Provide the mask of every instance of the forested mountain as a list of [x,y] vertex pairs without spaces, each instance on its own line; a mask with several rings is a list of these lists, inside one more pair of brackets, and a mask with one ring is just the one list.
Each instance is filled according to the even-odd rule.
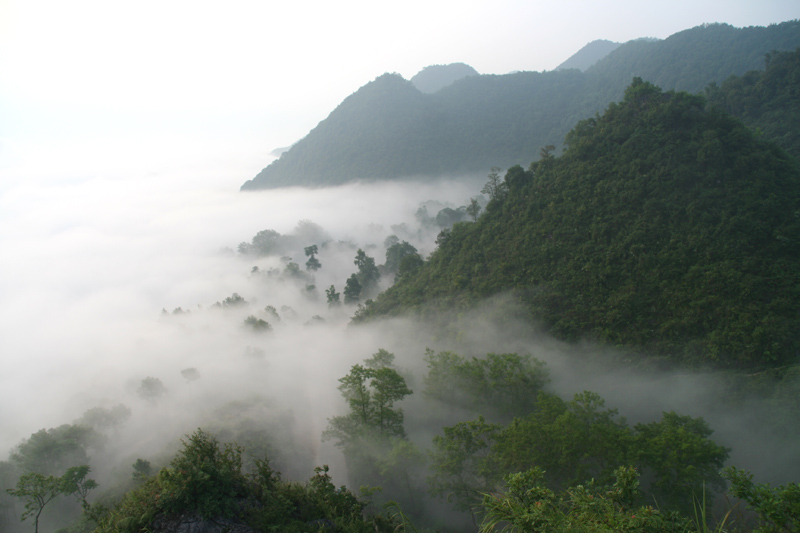
[[574,69],[585,71],[601,59],[605,57],[622,44],[606,40],[595,40],[586,45],[557,67],[555,70]]
[[431,176],[484,173],[493,166],[504,167],[533,159],[542,145],[560,146],[566,133],[579,120],[592,116],[613,101],[619,100],[632,77],[641,77],[664,88],[699,92],[711,82],[721,83],[729,77],[764,67],[764,56],[772,50],[790,51],[800,46],[800,20],[765,27],[736,28],[723,24],[705,25],[681,32],[661,41],[639,40],[624,43],[585,72],[573,69],[539,73],[533,72],[465,77],[429,95],[398,75],[383,75],[351,95],[303,139],[243,186],[243,190],[289,186],[327,186],[355,180],[393,179],[410,176]]
[[800,130],[797,126],[800,122],[800,48],[792,52],[767,54],[766,71],[751,71],[740,77],[731,77],[720,86],[713,84],[706,89],[709,102],[740,118],[749,127],[765,138],[774,141],[795,157],[800,157]]
[[592,338],[608,344],[664,354],[686,363],[749,367],[793,361],[800,346],[800,320],[796,311],[800,303],[800,170],[796,160],[772,143],[762,141],[736,119],[713,107],[708,110],[704,96],[664,91],[638,78],[626,92],[623,103],[610,105],[604,115],[582,121],[567,135],[565,153],[557,158],[544,149],[542,158],[527,170],[517,166],[508,170],[503,181],[495,174],[484,189],[492,198],[477,223],[461,223],[439,236],[439,247],[417,271],[408,273],[357,315],[359,319],[414,310],[423,314],[447,308],[466,308],[485,296],[514,290],[532,318],[541,320],[553,334],[566,339]]
[[446,65],[434,65],[426,67],[414,76],[410,80],[415,87],[424,93],[434,93],[460,79],[470,76],[480,75],[475,69],[470,66],[463,63],[454,63]]

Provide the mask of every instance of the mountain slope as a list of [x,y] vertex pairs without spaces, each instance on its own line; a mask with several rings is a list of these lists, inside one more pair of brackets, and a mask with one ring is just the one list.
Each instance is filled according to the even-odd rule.
[[442,309],[465,308],[488,296],[510,290],[516,293],[534,319],[541,321],[556,335],[566,339],[591,338],[605,343],[664,354],[689,363],[747,367],[791,361],[800,347],[800,210],[800,170],[796,162],[774,144],[763,142],[737,120],[716,109],[706,110],[704,97],[664,91],[636,79],[621,104],[612,104],[603,116],[580,122],[567,137],[568,150],[558,159],[549,154],[527,171],[513,166],[506,175],[504,184],[476,223],[460,223],[439,238],[440,247],[415,275],[406,275],[357,315],[359,320],[414,311],[434,314]]
[[659,41],[636,40],[620,46],[584,73],[574,69],[541,73],[523,72],[499,76],[481,75],[462,78],[432,94],[425,94],[397,75],[384,75],[356,91],[304,138],[241,188],[247,190],[297,185],[322,186],[357,180],[395,179],[408,176],[436,177],[445,174],[482,174],[494,166],[504,167],[532,160],[543,145],[561,145],[565,135],[576,121],[591,116],[621,97],[632,77],[638,76],[664,87],[700,91],[710,82],[721,82],[728,77],[763,67],[763,56],[772,50],[793,50],[800,45],[800,20],[762,28],[736,28],[719,24],[697,27]]
[[741,118],[746,125],[768,139],[772,140],[794,156],[800,158],[800,78],[800,47],[793,52],[776,52],[768,54],[765,71],[751,71],[740,77],[731,77],[719,86],[713,85],[706,90],[711,105],[719,106],[727,112]]
[[604,40],[595,40],[586,45],[557,67],[555,70],[574,69],[585,71],[594,64],[620,46],[620,43]]
[[455,63],[446,65],[434,65],[426,67],[410,79],[412,84],[423,93],[434,93],[460,79],[466,77],[480,75],[475,69],[463,63]]

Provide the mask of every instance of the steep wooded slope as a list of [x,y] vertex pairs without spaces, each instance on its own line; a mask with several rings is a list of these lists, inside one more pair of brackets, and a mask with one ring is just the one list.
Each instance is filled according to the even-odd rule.
[[800,47],[793,52],[775,52],[767,55],[765,71],[751,71],[742,76],[731,77],[719,86],[715,84],[708,87],[706,92],[711,105],[718,106],[727,112],[740,118],[749,127],[765,138],[773,141],[795,157],[800,159]]
[[797,162],[774,144],[764,142],[734,118],[716,109],[707,110],[704,97],[664,91],[636,79],[621,104],[612,104],[604,115],[580,122],[567,136],[567,151],[557,158],[547,154],[527,171],[513,166],[477,223],[461,223],[439,237],[439,248],[417,272],[405,276],[358,314],[357,320],[412,311],[432,315],[443,310],[467,308],[482,298],[504,291],[515,291],[534,319],[544,322],[551,332],[564,339],[592,338],[601,342],[664,354],[690,363],[748,367],[794,360],[800,344],[800,179]]

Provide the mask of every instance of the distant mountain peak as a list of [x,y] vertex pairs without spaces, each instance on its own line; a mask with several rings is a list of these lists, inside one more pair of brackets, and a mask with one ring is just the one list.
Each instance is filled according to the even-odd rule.
[[466,77],[479,75],[479,73],[472,67],[463,63],[452,63],[445,65],[433,65],[425,67],[410,80],[418,90],[424,93],[434,93],[458,80]]
[[572,69],[577,69],[584,71],[616,49],[621,43],[614,42],[607,40],[596,40],[587,44],[577,52],[557,67],[555,70]]

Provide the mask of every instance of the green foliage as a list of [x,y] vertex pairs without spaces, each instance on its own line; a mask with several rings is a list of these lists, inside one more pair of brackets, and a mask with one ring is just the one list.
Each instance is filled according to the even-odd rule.
[[509,418],[526,414],[532,410],[536,400],[536,395],[549,380],[548,373],[544,363],[528,354],[521,356],[515,353],[496,354],[490,353],[483,359],[474,358],[468,360],[457,354],[448,351],[436,353],[426,348],[425,360],[428,365],[428,373],[424,379],[425,386],[424,395],[449,404],[464,407],[487,416],[498,416],[502,418]]
[[541,469],[539,475],[550,490],[563,490],[593,481],[602,484],[613,483],[615,469],[621,464],[635,465],[645,476],[644,488],[649,502],[655,500],[660,507],[685,513],[691,512],[695,495],[705,494],[706,487],[719,491],[725,488],[719,472],[728,456],[728,449],[715,443],[709,438],[712,432],[703,419],[666,413],[661,421],[631,427],[595,393],[586,391],[567,401],[540,391],[533,411],[523,417],[514,418],[509,425],[488,424],[483,417],[443,428],[443,436],[434,437],[429,480],[430,493],[441,496],[452,494],[459,509],[471,509],[477,502],[477,494],[495,491],[502,475],[527,471],[533,468]]
[[160,379],[150,376],[148,376],[142,380],[136,391],[141,398],[151,403],[155,403],[164,395],[169,391],[166,388],[163,384]]
[[250,315],[244,320],[244,324],[252,329],[257,332],[267,332],[272,330],[272,326],[266,321],[257,317]]
[[800,100],[797,96],[797,89],[800,84],[800,48],[793,51],[768,53],[766,57],[766,67],[764,71],[751,71],[741,76],[735,76],[726,80],[720,85],[713,84],[706,89],[709,105],[719,107],[729,113],[740,118],[751,129],[755,131],[765,139],[773,141],[796,158],[800,158],[800,133],[795,126],[800,120]]
[[245,255],[255,255],[260,256],[273,255],[282,252],[283,248],[281,243],[282,237],[278,232],[269,229],[258,232],[252,239],[251,243],[240,243],[238,247],[238,253]]
[[142,482],[146,480],[153,474],[151,462],[137,457],[137,459],[132,466],[133,469],[132,478],[136,483]]
[[329,289],[326,289],[326,293],[327,301],[329,307],[334,307],[340,305],[340,294],[335,289],[334,285],[331,285]]
[[354,304],[359,301],[362,290],[357,274],[352,274],[346,282],[344,290],[344,304]]
[[183,441],[183,449],[170,463],[169,467],[161,470],[158,475],[160,491],[160,509],[167,514],[186,512],[196,512],[205,519],[220,516],[231,517],[235,515],[237,499],[245,496],[245,479],[241,471],[242,463],[240,447],[230,444],[221,447],[215,438],[200,429]]
[[98,431],[118,430],[131,416],[131,409],[121,403],[110,408],[97,407],[87,410],[77,422],[78,425],[90,427]]
[[20,477],[14,489],[7,489],[8,494],[23,500],[25,504],[25,510],[21,516],[22,522],[30,517],[34,517],[34,528],[38,533],[39,520],[47,504],[60,495],[75,495],[85,511],[92,516],[91,507],[86,500],[89,491],[97,487],[97,483],[91,479],[85,479],[91,468],[87,465],[68,468],[63,476],[59,477],[51,475],[47,476],[36,472],[29,472]]
[[800,530],[800,484],[792,483],[773,488],[766,484],[757,484],[752,481],[753,476],[748,472],[732,467],[726,467],[722,473],[723,477],[731,483],[730,492],[734,497],[744,500],[752,510],[757,513],[762,523],[759,528],[752,530],[756,533],[769,533],[790,532]]
[[231,296],[227,297],[221,302],[217,302],[212,306],[226,309],[231,308],[243,307],[248,304],[246,300],[237,293],[233,293]]
[[19,468],[26,472],[34,472],[46,475],[60,475],[71,465],[88,463],[88,450],[96,450],[102,447],[106,439],[100,434],[90,427],[81,425],[62,425],[56,428],[43,429],[33,434],[26,440],[17,446],[10,456],[11,461]]
[[34,472],[29,472],[21,477],[18,482],[15,489],[7,489],[8,494],[21,499],[25,502],[25,510],[20,517],[23,521],[30,517],[34,517],[34,523],[35,531],[38,533],[38,529],[39,519],[46,505],[61,494],[61,479],[55,476],[47,476]]
[[473,222],[476,221],[483,207],[479,203],[477,198],[471,198],[469,204],[466,209],[467,214],[472,218]]
[[614,346],[671,357],[685,364],[742,367],[785,364],[800,350],[800,318],[795,311],[800,303],[800,245],[793,236],[800,234],[800,167],[780,149],[759,139],[736,120],[715,109],[706,109],[704,97],[667,92],[636,78],[620,104],[611,104],[604,115],[580,122],[567,137],[568,148],[559,158],[548,154],[526,170],[513,166],[506,174],[507,195],[490,201],[485,214],[472,224],[457,224],[436,239],[439,247],[415,274],[402,277],[361,313],[358,320],[412,310],[432,319],[442,308],[463,309],[491,295],[512,290],[531,318],[543,322],[550,332],[565,340],[591,339]]
[[402,241],[393,244],[386,248],[385,263],[384,268],[390,273],[398,273],[403,259],[408,256],[413,254],[417,254],[417,249],[406,241]]
[[472,511],[476,503],[480,501],[481,494],[493,490],[500,474],[492,449],[497,435],[502,429],[501,425],[488,423],[480,415],[476,420],[459,423],[451,427],[443,427],[443,435],[434,437],[431,458],[430,474],[428,478],[429,490],[432,495],[455,500],[456,509]]
[[485,515],[479,531],[486,533],[495,531],[564,533],[569,532],[602,532],[606,533],[627,532],[671,533],[677,531],[686,531],[690,524],[685,519],[673,514],[664,514],[649,506],[636,507],[634,503],[638,498],[639,488],[638,473],[631,467],[620,467],[613,472],[616,479],[612,486],[600,486],[593,482],[556,492],[547,487],[543,470],[537,467],[507,476],[505,493],[485,494],[483,498],[483,508]]
[[610,481],[613,470],[617,465],[630,462],[632,451],[632,435],[624,420],[618,419],[616,409],[606,409],[603,400],[596,393],[584,392],[576,395],[572,401],[566,402],[553,395],[539,393],[536,410],[524,418],[516,418],[502,432],[498,433],[493,451],[504,472],[518,472],[537,466],[547,471],[547,481],[550,486],[561,488],[581,483],[593,478],[605,483]]
[[715,443],[709,438],[713,432],[702,418],[695,418],[679,415],[674,412],[665,412],[661,421],[647,424],[636,424],[635,429],[636,447],[643,473],[653,477],[649,489],[658,502],[688,513],[692,508],[694,495],[704,494],[707,486],[720,491],[725,488],[725,483],[719,473],[728,457],[729,449]]
[[322,528],[331,527],[337,531],[360,533],[393,531],[394,521],[381,516],[367,516],[364,512],[366,504],[344,487],[334,487],[327,466],[315,469],[315,474],[307,484],[282,481],[279,473],[272,469],[267,459],[255,460],[252,474],[246,476],[242,470],[242,449],[234,444],[220,445],[215,438],[199,429],[184,442],[184,447],[167,467],[135,489],[129,492],[98,521],[97,533],[137,533],[150,530],[157,519],[198,521],[204,517],[211,520],[227,519],[264,531],[283,531],[301,533],[316,533]]
[[[358,267],[358,272],[356,276],[358,282],[362,293],[368,296],[377,289],[377,284],[380,278],[380,272],[375,263],[375,259],[368,256],[363,250],[358,249],[357,254],[354,260],[354,264]],[[345,288],[345,303],[347,303],[347,291]]]
[[305,255],[309,258],[306,263],[306,269],[309,270],[314,271],[318,270],[322,266],[318,259],[314,256],[318,253],[318,249],[317,245],[312,245],[304,248]]
[[350,409],[349,414],[329,419],[329,425],[323,435],[323,439],[337,439],[337,446],[344,448],[345,453],[353,453],[365,440],[390,437],[404,437],[403,420],[403,409],[395,408],[394,404],[412,393],[407,386],[404,378],[391,366],[394,356],[385,350],[381,350],[365,362],[367,366],[353,365],[349,374],[339,379],[339,390],[347,402]]

